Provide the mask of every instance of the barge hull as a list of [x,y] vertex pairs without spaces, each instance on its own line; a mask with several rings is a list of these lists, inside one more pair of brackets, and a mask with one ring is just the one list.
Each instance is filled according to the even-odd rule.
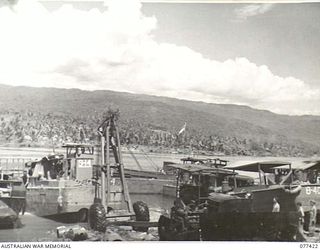
[[202,240],[211,241],[248,241],[253,240],[276,241],[294,241],[297,233],[298,233],[298,227],[297,223],[298,219],[298,215],[296,212],[282,213],[270,213],[220,213],[204,215],[200,216],[200,220],[201,236]]

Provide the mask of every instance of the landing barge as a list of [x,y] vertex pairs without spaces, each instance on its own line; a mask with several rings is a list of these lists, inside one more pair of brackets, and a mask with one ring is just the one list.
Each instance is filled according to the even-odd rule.
[[[171,166],[176,168],[178,172],[176,195],[176,199],[169,215],[164,215],[160,217],[158,224],[160,240],[250,240],[257,239],[271,241],[293,241],[298,233],[298,217],[295,201],[300,192],[300,188],[294,189],[288,185],[281,185],[269,187],[252,187],[249,192],[249,187],[238,187],[244,192],[237,192],[236,177],[237,173],[231,170],[192,164],[175,164]],[[276,213],[272,212],[274,198],[278,199],[281,206],[281,211]],[[215,189],[216,183],[221,178],[225,180],[221,183],[220,190]],[[234,188],[230,188],[228,179],[234,178]]]
[[[140,173],[132,171],[130,173],[126,172],[123,165],[118,128],[116,124],[116,115],[113,114],[105,120],[105,124],[101,124],[97,132],[99,136],[99,146],[81,143],[71,143],[64,145],[66,151],[65,155],[57,154],[45,157],[38,161],[29,162],[27,165],[28,175],[29,175],[27,189],[27,210],[38,216],[84,222],[90,218],[90,208],[96,201],[102,199],[97,194],[102,192],[101,196],[106,197],[102,204],[107,212],[119,210],[126,204],[127,209],[129,213],[134,215],[129,193],[130,188],[134,190],[128,183],[127,179],[131,180],[131,184],[142,191],[148,193],[152,192],[157,193],[162,189],[163,182],[168,180],[158,180],[159,174],[154,174],[154,178],[150,179],[148,175],[145,179],[146,172]],[[106,125],[108,128],[109,133],[106,133]],[[104,180],[100,183],[97,183],[99,179]],[[143,176],[135,178],[138,174]],[[100,177],[106,174],[105,178]],[[108,158],[108,164],[105,163]]]
[[92,176],[92,170],[94,162],[94,146],[87,144],[68,144],[63,147],[66,149],[66,157],[57,154],[42,158],[40,161],[30,162],[27,164],[28,174],[29,175],[27,189],[27,210],[35,215],[45,217],[72,213],[70,215],[79,221],[85,221],[87,218],[88,209],[92,203],[95,191],[94,187],[91,180]]

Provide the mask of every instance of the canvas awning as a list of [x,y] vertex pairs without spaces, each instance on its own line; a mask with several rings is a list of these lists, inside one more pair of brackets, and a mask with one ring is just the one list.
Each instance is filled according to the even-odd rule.
[[[292,163],[291,168],[294,170],[299,170],[303,171],[310,170],[320,170],[320,160],[309,160],[311,161],[306,161],[294,162]],[[279,167],[275,167],[275,169],[288,169],[288,166],[277,166]]]
[[244,161],[236,162],[225,167],[225,169],[234,170],[244,171],[255,172],[259,172],[259,170],[260,168],[263,172],[270,173],[274,172],[274,168],[282,166],[288,166],[292,163],[285,161],[280,161],[275,160],[271,161]]

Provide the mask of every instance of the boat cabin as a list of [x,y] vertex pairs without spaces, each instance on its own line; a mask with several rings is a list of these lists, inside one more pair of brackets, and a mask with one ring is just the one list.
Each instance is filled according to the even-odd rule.
[[[294,183],[297,184],[320,184],[320,160],[304,160],[306,161],[294,162],[293,162],[291,166],[292,172],[293,177],[292,178]],[[285,166],[281,166],[276,168],[278,172],[284,171],[288,171],[288,168]]]
[[176,185],[176,197],[181,198],[184,203],[188,204],[199,201],[200,199],[208,197],[210,193],[215,192],[226,193],[237,187],[238,184],[242,185],[244,183],[253,183],[253,179],[249,177],[242,176],[237,179],[238,174],[232,171],[226,169],[218,168],[213,168],[209,166],[204,165],[190,164],[171,164],[170,167],[176,169],[177,182]]
[[64,164],[64,170],[66,173],[66,178],[69,179],[76,179],[80,181],[88,179],[90,179],[92,175],[92,170],[94,162],[94,146],[90,144],[67,144],[63,146],[66,150],[66,158]]
[[62,154],[55,154],[44,157],[42,159],[26,163],[26,168],[28,169],[29,183],[32,185],[36,185],[36,183],[40,181],[59,180],[63,179],[66,180],[76,180],[81,181],[91,179],[92,175],[92,169],[94,162],[94,146],[89,144],[79,144],[71,143],[63,146],[66,151],[65,156]]

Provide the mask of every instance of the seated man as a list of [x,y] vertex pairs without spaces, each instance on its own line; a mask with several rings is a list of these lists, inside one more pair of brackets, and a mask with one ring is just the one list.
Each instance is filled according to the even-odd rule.
[[171,210],[171,215],[174,219],[178,221],[181,226],[181,231],[185,231],[186,228],[185,227],[186,219],[188,212],[187,206],[186,206],[182,200],[183,199],[178,198],[174,201],[174,205]]

